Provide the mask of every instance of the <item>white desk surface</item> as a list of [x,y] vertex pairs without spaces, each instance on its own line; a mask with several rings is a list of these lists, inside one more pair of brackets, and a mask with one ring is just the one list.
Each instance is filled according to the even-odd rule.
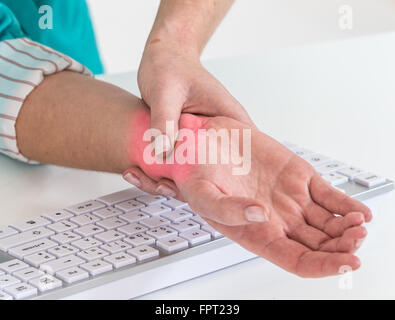
[[[395,133],[395,32],[351,40],[271,51],[259,55],[209,61],[206,65],[244,105],[262,130],[280,140],[287,140],[386,176],[395,179],[395,147],[393,141]],[[375,220],[368,228],[370,233],[359,253],[363,264],[360,270],[353,274],[353,289],[340,291],[338,277],[322,279],[301,279],[285,272],[262,259],[257,259],[146,295],[141,298],[158,299],[237,299],[356,298],[395,298],[395,242],[393,238],[395,225],[395,191],[384,199],[378,200]],[[119,176],[50,166],[29,166],[0,156],[0,224],[7,224],[128,187]],[[100,77],[137,94],[136,73]]]

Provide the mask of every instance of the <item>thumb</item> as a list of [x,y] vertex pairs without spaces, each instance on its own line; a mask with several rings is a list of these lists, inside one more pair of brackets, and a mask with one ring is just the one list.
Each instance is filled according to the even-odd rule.
[[173,151],[175,144],[179,127],[178,125],[182,108],[182,103],[177,96],[167,95],[162,97],[150,106],[151,110],[151,128],[160,130],[161,134],[155,137],[154,148],[156,156],[164,156],[165,154],[169,155]]
[[268,208],[263,204],[253,198],[226,195],[219,190],[217,186],[207,181],[203,181],[193,184],[193,188],[184,196],[189,203],[190,207],[202,216],[224,225],[232,226],[243,225],[256,222],[268,222],[270,218]]

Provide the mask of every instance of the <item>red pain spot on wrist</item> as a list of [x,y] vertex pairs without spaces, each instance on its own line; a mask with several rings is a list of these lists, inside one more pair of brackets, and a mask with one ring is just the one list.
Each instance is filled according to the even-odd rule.
[[[183,183],[187,181],[190,172],[192,168],[193,164],[185,163],[179,164],[175,158],[177,149],[183,141],[178,141],[172,154],[166,158],[160,159],[155,156],[152,142],[154,136],[161,133],[157,130],[150,128],[150,113],[148,109],[141,109],[136,113],[131,122],[131,140],[128,152],[132,162],[138,165],[147,175],[156,180],[163,178],[167,178],[173,180],[177,183]],[[196,138],[198,129],[203,127],[207,121],[207,117],[202,117],[189,114],[182,114],[180,118],[179,125],[180,130],[185,129],[189,129]],[[177,137],[177,134],[172,135]]]

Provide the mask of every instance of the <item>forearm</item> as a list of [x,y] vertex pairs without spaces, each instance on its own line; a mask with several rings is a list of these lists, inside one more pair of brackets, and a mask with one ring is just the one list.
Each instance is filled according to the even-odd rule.
[[127,168],[133,165],[129,152],[133,146],[133,131],[130,126],[133,118],[137,113],[145,109],[143,102],[138,98],[115,86],[71,72],[62,72],[46,78],[27,98],[18,117],[16,125],[18,147],[22,154],[30,159],[45,163],[85,169],[120,173]]
[[155,22],[147,42],[147,46],[160,42],[165,42],[175,47],[183,53],[190,55],[199,56],[218,25],[235,0],[162,0],[158,12]]
[[[40,162],[83,169],[120,173],[133,166],[138,166],[154,179],[158,179],[163,177],[171,179],[178,178],[188,169],[188,165],[171,164],[165,161],[161,164],[158,158],[148,152],[151,141],[149,133],[150,125],[150,112],[142,100],[116,86],[72,72],[60,72],[45,79],[27,98],[19,114],[16,125],[17,141],[20,151],[26,158]],[[181,127],[187,127],[196,130],[204,124],[205,118],[188,115],[183,115],[181,119]]]

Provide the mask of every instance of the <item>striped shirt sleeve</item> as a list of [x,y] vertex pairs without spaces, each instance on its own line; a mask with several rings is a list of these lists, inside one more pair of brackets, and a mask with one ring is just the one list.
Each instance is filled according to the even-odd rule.
[[85,67],[71,58],[56,51],[50,48],[25,38],[19,38],[17,39],[5,40],[0,42],[0,152],[18,160],[30,163],[36,163],[23,156],[18,149],[15,126],[16,121],[20,110],[26,98],[43,80],[45,76],[65,70],[75,71],[91,77],[92,73]]

